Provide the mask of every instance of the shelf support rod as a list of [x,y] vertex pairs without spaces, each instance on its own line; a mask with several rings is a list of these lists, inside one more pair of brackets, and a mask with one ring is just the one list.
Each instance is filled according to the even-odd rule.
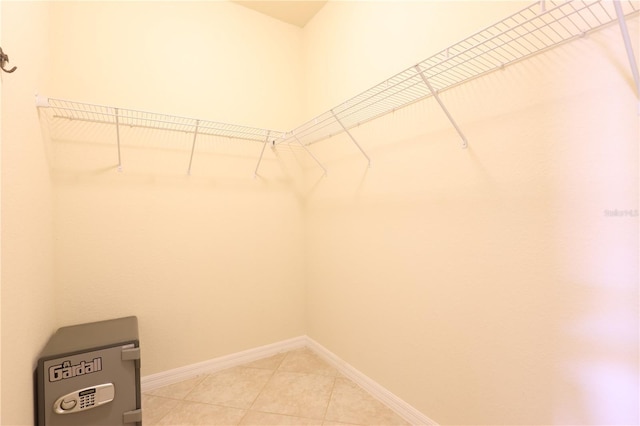
[[[618,23],[621,31],[625,46],[631,70],[635,84],[636,92],[636,96],[640,101],[640,79],[638,70],[638,66],[636,62],[634,53],[628,30],[620,2],[619,0],[615,0],[613,1],[616,12]],[[640,114],[640,103],[638,113]]]
[[370,158],[358,143],[346,127],[337,116],[333,110],[331,110],[331,112],[334,118],[350,138],[352,141],[366,158],[368,162],[368,166],[371,167],[371,160]]
[[265,139],[265,141],[263,145],[259,159],[254,172],[254,180],[258,175],[258,170],[262,160],[264,153],[266,147],[268,143],[270,134],[270,131],[267,131],[267,135]]
[[323,169],[325,178],[327,175],[327,170],[309,149],[300,141],[296,135],[292,135],[298,143],[316,162],[319,166]]
[[198,133],[198,131],[200,120],[196,120],[196,123],[193,137],[192,148],[191,150],[189,164],[187,172],[188,175],[191,175],[191,171],[193,158],[195,149],[196,140]]
[[119,109],[115,107],[116,134],[117,138],[117,145],[118,163],[117,170],[118,172],[122,172],[121,151],[120,143],[119,122]]
[[440,98],[436,90],[432,86],[418,65],[416,65],[415,68],[425,84],[428,88],[453,126],[461,138],[463,143],[462,144],[462,148],[468,148],[468,143],[466,138]]

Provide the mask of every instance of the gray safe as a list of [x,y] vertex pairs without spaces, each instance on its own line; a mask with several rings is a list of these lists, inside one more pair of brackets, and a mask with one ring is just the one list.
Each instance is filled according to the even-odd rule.
[[39,356],[36,373],[37,409],[37,425],[42,426],[142,425],[140,382],[140,353],[137,318],[132,316],[122,318],[70,326],[61,328],[52,336]]

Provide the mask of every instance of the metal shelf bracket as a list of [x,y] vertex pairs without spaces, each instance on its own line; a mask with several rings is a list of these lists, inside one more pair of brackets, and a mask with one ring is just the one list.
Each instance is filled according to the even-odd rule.
[[640,116],[640,79],[638,70],[638,66],[636,61],[625,18],[620,1],[621,0],[613,0],[618,22],[624,42],[631,70],[635,84],[636,96],[639,102],[638,105],[638,113]]
[[327,177],[327,170],[321,163],[313,153],[299,140],[297,136],[293,135],[294,138],[297,142],[315,161],[323,170],[324,173],[323,176]]
[[120,146],[120,142],[119,121],[119,112],[118,108],[114,108],[115,114],[116,133],[117,141],[117,147],[118,163],[117,170],[118,172],[122,172],[121,151]]
[[183,134],[193,134],[192,146],[190,150],[187,174],[191,174],[195,152],[196,142],[199,136],[209,136],[259,142],[265,142],[265,137],[277,140],[286,134],[278,131],[232,124],[152,112],[85,103],[36,95],[35,103],[37,108],[46,109],[50,111],[45,117],[52,122],[58,120],[75,120],[90,123],[114,125],[116,129],[118,156],[118,171],[122,171],[120,127],[161,130]]
[[342,128],[349,137],[358,148],[368,161],[368,166],[371,167],[371,160],[370,158],[356,140],[347,128],[338,117],[332,109],[331,113],[336,121]]
[[264,153],[266,147],[269,141],[270,131],[268,131],[259,158],[254,173],[254,179],[257,178],[258,174],[258,170],[262,160]]
[[192,146],[187,174],[187,175],[191,176],[191,171],[193,159],[195,148],[196,141],[198,133],[198,129],[200,124],[200,120],[196,120],[193,138]]
[[462,140],[462,148],[468,148],[468,143],[466,138],[440,98],[436,90],[432,86],[424,74],[419,65],[415,65],[416,70],[431,93],[431,94],[436,100],[447,117],[455,129],[458,133]]
[[193,140],[188,170],[190,175],[197,135],[223,137],[264,143],[254,174],[255,178],[261,164],[266,146],[271,138],[272,148],[281,143],[298,144],[314,159],[327,175],[327,170],[309,150],[309,145],[345,132],[371,165],[371,160],[351,133],[350,129],[433,96],[461,138],[463,148],[469,147],[466,138],[440,98],[440,93],[583,36],[617,21],[621,31],[635,85],[635,89],[640,115],[640,76],[625,18],[640,13],[640,3],[636,0],[536,0],[529,5],[497,22],[482,29],[422,61],[402,71],[288,132],[282,132],[177,116],[36,96],[36,107],[49,109],[48,120],[70,120],[115,125],[118,147],[118,171],[122,169],[120,146],[120,126],[134,127],[193,134]]

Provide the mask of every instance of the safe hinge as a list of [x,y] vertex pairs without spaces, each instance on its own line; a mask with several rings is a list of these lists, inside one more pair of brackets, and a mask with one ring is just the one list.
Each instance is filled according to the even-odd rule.
[[138,347],[123,347],[122,351],[121,358],[124,361],[135,360],[140,360],[141,355],[140,352],[140,348]]
[[134,410],[123,413],[123,422],[124,424],[131,423],[141,423],[142,421],[142,411],[141,409],[138,409]]

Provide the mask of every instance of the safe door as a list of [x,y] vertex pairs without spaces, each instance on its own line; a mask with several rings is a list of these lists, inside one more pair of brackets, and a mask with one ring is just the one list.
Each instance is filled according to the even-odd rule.
[[74,354],[44,361],[39,372],[39,383],[42,387],[39,404],[39,424],[49,426],[126,425],[141,424],[141,412],[139,408],[139,399],[138,381],[140,350],[132,344],[126,344]]

